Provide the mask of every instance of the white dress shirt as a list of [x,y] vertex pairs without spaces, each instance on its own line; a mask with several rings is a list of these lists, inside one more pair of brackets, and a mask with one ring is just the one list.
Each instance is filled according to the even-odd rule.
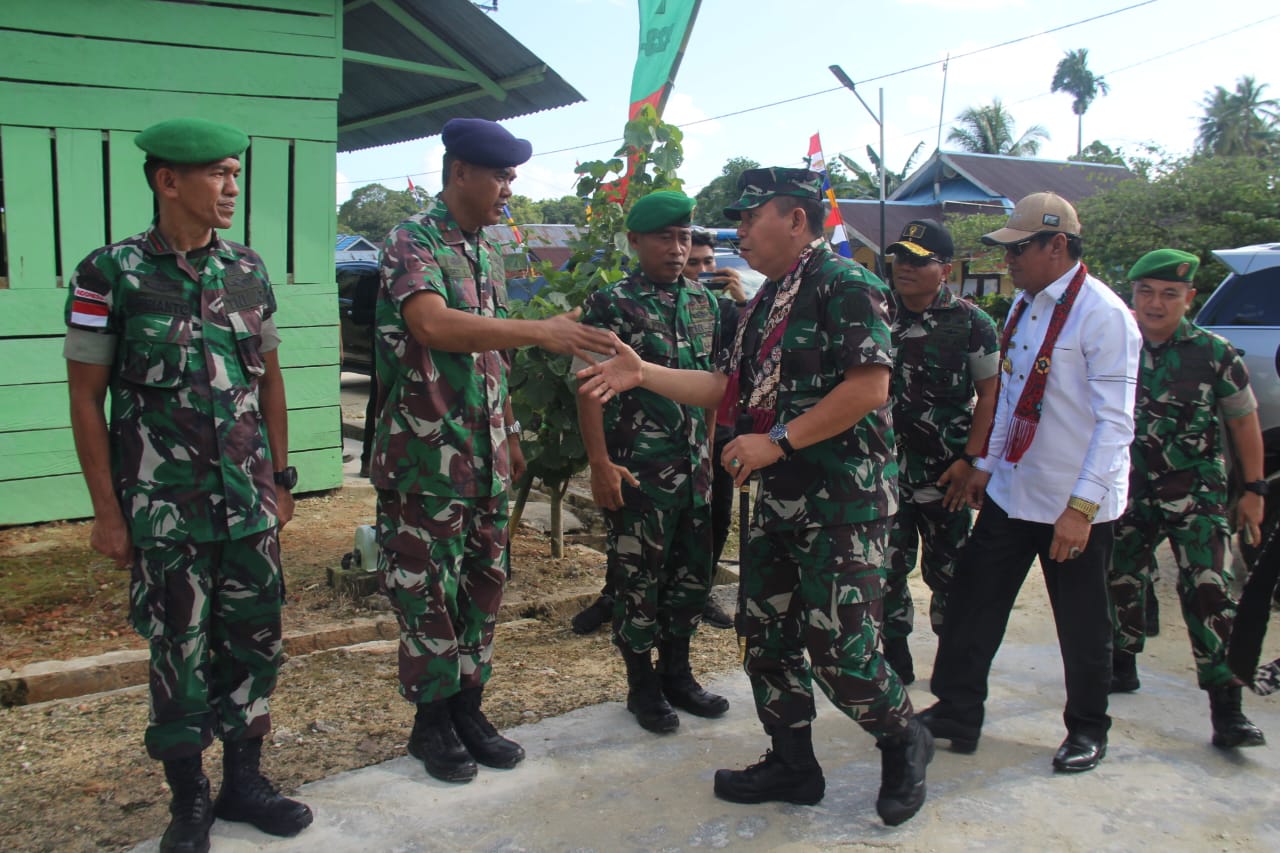
[[1127,306],[1110,288],[1092,276],[1087,276],[1056,342],[1042,402],[1041,417],[1031,444],[1017,464],[1004,458],[1011,419],[1046,334],[1055,305],[1079,268],[1079,264],[1033,297],[1021,291],[1016,301],[1027,301],[1006,353],[1012,370],[1003,372],[987,457],[977,461],[977,467],[992,474],[986,493],[1012,518],[1053,524],[1067,507],[1068,498],[1076,496],[1101,505],[1094,523],[1118,519],[1126,507],[1130,459],[1128,450],[1134,435],[1134,406],[1142,335]]

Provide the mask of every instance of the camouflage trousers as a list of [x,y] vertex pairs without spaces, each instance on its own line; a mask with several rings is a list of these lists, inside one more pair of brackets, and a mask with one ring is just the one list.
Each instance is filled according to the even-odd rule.
[[397,616],[400,631],[399,664],[399,691],[409,701],[416,704],[445,699],[462,689],[484,685],[490,677],[494,632],[507,575],[508,507],[506,495],[466,500],[378,489],[379,584]]
[[281,611],[284,593],[276,528],[239,539],[135,550],[131,572],[130,617],[134,629],[150,642],[150,716],[144,739],[148,755],[159,761],[194,756],[209,746],[215,735],[226,742],[262,737],[270,731],[269,698],[275,688],[282,650]]
[[807,725],[816,717],[812,680],[840,710],[877,738],[903,733],[913,710],[903,684],[879,652],[879,634],[883,611],[884,562],[890,519],[833,527],[765,532],[754,524],[749,535],[747,560],[742,573],[744,617],[739,621],[746,647],[744,668],[751,681],[758,715],[766,730]]
[[885,612],[884,635],[888,638],[906,637],[913,631],[914,605],[908,584],[908,578],[919,557],[922,576],[932,593],[929,612],[932,632],[940,636],[944,620],[947,594],[958,560],[971,528],[971,514],[968,508],[953,512],[944,508],[941,499],[924,503],[908,500],[905,487],[889,535],[887,584],[885,595]]
[[713,576],[710,506],[697,507],[624,509],[605,512],[609,566],[608,575],[615,592],[613,625],[615,645],[640,653],[651,649],[663,638],[680,638],[693,636],[709,595]]
[[1143,651],[1145,639],[1145,595],[1150,583],[1155,549],[1167,536],[1178,566],[1177,589],[1192,648],[1200,688],[1224,685],[1233,678],[1225,656],[1237,605],[1231,595],[1232,574],[1224,562],[1230,536],[1223,507],[1203,504],[1191,496],[1174,501],[1134,498],[1118,524],[1109,581],[1115,650],[1137,654]]

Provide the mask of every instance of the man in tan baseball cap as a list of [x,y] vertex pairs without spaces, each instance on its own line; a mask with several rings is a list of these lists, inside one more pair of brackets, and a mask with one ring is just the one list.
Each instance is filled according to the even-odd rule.
[[1008,247],[1026,242],[1040,234],[1063,233],[1077,237],[1081,235],[1080,223],[1074,207],[1059,195],[1051,192],[1037,192],[1025,197],[1017,203],[1005,227],[985,235],[981,239],[986,245],[998,245]]

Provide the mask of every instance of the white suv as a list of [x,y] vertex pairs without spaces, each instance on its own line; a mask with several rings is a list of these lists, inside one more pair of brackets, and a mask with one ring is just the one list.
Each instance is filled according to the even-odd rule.
[[1250,374],[1250,382],[1259,403],[1259,414],[1266,451],[1266,472],[1269,477],[1280,468],[1280,243],[1268,243],[1213,252],[1231,271],[1209,298],[1196,317],[1197,324],[1227,338],[1243,356]]

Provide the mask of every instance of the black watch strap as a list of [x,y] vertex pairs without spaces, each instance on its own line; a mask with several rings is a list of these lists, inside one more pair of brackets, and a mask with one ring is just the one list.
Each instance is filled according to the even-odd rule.
[[1269,495],[1269,482],[1264,479],[1249,482],[1244,485],[1244,490],[1263,496]]
[[777,446],[783,450],[785,458],[794,455],[795,450],[788,437],[784,436],[777,440]]
[[291,491],[296,487],[298,477],[296,468],[291,465],[281,470],[273,472],[273,480],[275,484]]

